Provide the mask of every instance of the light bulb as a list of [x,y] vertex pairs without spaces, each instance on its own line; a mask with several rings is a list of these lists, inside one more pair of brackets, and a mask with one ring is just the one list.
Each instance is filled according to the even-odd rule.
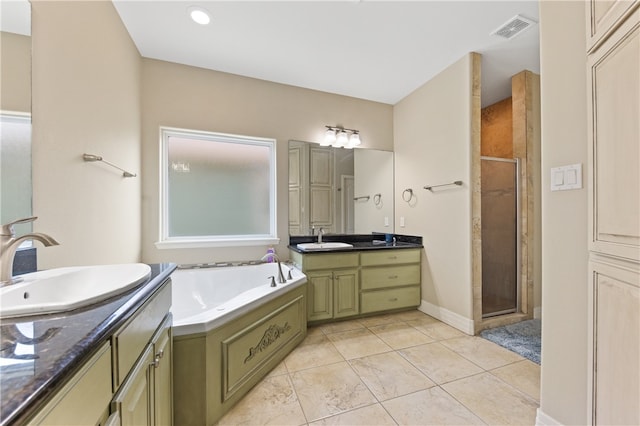
[[348,136],[346,131],[345,130],[341,130],[338,134],[337,139],[335,145],[336,147],[340,147],[344,146],[348,144]]
[[335,131],[330,128],[326,130],[324,139],[322,143],[319,145],[324,146],[331,146],[336,140],[336,136]]
[[359,138],[359,133],[355,132],[350,136],[349,140],[349,144],[352,148],[360,145],[361,143],[360,136]]

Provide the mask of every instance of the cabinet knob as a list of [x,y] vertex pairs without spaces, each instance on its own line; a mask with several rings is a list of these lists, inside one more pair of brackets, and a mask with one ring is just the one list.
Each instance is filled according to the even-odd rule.
[[398,275],[392,275],[387,278],[391,279],[397,279],[398,277]]
[[163,358],[164,354],[164,350],[163,349],[159,350],[156,354],[156,357],[161,358],[159,359]]
[[156,356],[154,360],[151,364],[154,368],[158,368],[159,366],[160,361],[160,357],[158,356]]
[[390,298],[389,301],[392,302],[398,301],[398,298],[396,297],[392,298]]

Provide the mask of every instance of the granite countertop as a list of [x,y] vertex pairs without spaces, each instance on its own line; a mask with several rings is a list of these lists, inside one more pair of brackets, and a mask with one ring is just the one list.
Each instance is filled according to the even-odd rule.
[[[1,425],[19,424],[36,411],[90,358],[111,335],[120,326],[156,291],[176,268],[175,264],[153,264],[151,268],[151,276],[147,281],[134,289],[103,302],[64,313],[34,316],[0,320],[0,332],[2,336],[2,346],[0,350],[0,421]],[[20,341],[27,344],[18,345]]]
[[341,242],[353,245],[353,247],[324,249],[318,249],[307,251],[297,248],[297,244],[304,243],[312,243],[317,242],[317,236],[291,236],[288,248],[299,253],[306,254],[336,252],[344,252],[368,250],[388,250],[401,249],[422,248],[422,237],[397,234],[391,234],[396,241],[395,243],[385,243],[385,233],[373,233],[371,234],[327,234],[323,235],[323,242]]

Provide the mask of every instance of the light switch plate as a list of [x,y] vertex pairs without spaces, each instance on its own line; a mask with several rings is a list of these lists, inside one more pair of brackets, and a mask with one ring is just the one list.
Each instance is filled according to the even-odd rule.
[[582,163],[559,167],[551,168],[551,191],[558,191],[574,189],[582,189]]

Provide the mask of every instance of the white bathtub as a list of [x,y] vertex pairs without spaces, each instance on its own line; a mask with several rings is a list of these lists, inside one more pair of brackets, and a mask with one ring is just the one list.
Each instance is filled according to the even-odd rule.
[[[172,275],[172,295],[173,335],[178,336],[206,332],[219,326],[250,311],[256,307],[273,299],[280,295],[305,283],[307,278],[301,271],[293,266],[282,264],[283,273],[286,279],[290,270],[292,279],[283,284],[277,283],[278,279],[277,263],[263,263],[255,265],[216,267],[193,269],[178,269]],[[271,276],[275,276],[277,287],[270,287]]]

